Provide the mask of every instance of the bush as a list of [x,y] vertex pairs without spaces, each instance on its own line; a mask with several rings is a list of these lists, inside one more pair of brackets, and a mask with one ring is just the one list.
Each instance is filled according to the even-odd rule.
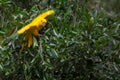
[[[107,11],[103,7],[103,9],[99,8],[99,10],[89,8],[93,6],[91,6],[89,1],[69,0],[64,1],[62,0],[48,0],[36,1],[29,2],[29,0],[18,2],[14,0],[1,0],[0,3],[3,6],[0,6],[2,15],[1,16],[1,21],[0,34],[1,38],[3,42],[0,46],[0,77],[4,80],[10,80],[14,79],[21,80],[81,80],[79,79],[86,80],[117,80],[120,78],[119,71],[120,65],[119,67],[120,61],[119,57],[120,49],[120,27],[119,20],[108,15]],[[22,53],[19,53],[24,36],[25,35],[21,35],[10,40],[3,40],[4,39],[14,33],[20,28],[28,23],[36,16],[44,11],[49,9],[54,9],[56,13],[52,16],[47,18],[48,24],[39,32],[43,34],[43,37],[39,38],[34,38],[33,46],[30,48],[25,48]],[[23,4],[28,3],[28,6]],[[21,3],[20,6],[16,4]]]

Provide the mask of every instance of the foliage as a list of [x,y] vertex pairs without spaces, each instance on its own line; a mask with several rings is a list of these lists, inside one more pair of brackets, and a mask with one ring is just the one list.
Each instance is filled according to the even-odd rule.
[[[81,0],[83,1],[77,0],[36,0],[36,2],[33,0],[27,0],[24,2],[19,2],[15,0],[0,0],[0,23],[1,25],[0,30],[0,34],[2,41],[0,47],[0,77],[4,80],[60,80],[119,80],[120,76],[120,57],[119,59],[120,53],[120,27],[119,18],[108,15],[108,14],[105,8],[91,9],[94,5],[91,6],[89,0]],[[56,14],[48,18],[48,24],[39,32],[43,34],[43,37],[39,38],[34,38],[34,45],[30,48],[25,48],[22,53],[19,53],[23,39],[23,35],[19,35],[11,40],[2,40],[14,33],[20,28],[28,23],[35,17],[40,13],[41,13],[49,9],[54,9]],[[16,4],[21,3],[18,5]]]

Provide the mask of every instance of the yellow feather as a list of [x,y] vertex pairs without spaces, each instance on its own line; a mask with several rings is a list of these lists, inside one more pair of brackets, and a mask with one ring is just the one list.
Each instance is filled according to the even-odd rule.
[[[32,44],[33,40],[33,36],[38,36],[39,34],[39,29],[40,31],[46,22],[47,24],[47,20],[45,18],[48,16],[53,14],[54,12],[54,10],[49,10],[39,15],[34,19],[33,19],[31,23],[30,23],[17,31],[18,34],[23,34],[26,30],[25,41],[29,42],[28,43],[28,47],[30,47]],[[22,50],[24,48],[23,45],[24,47],[24,43],[22,46]]]

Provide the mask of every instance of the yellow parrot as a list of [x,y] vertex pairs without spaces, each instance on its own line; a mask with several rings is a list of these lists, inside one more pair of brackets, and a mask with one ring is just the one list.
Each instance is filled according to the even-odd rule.
[[[33,18],[32,22],[25,26],[16,32],[19,34],[24,34],[22,33],[26,32],[25,35],[25,42],[26,40],[28,44],[27,45],[29,48],[32,44],[33,40],[33,36],[39,36],[39,30],[41,30],[43,26],[46,26],[44,25],[48,22],[47,21],[45,18],[48,16],[53,14],[54,12],[54,10],[49,10],[39,15],[34,19]],[[22,47],[23,48],[25,44],[23,42]]]

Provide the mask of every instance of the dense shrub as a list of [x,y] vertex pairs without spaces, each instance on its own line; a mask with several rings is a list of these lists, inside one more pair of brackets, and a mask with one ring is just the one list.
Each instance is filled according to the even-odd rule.
[[[37,1],[31,0],[22,1],[16,0],[0,0],[0,25],[1,23],[0,32],[0,39],[1,43],[0,48],[0,75],[1,79],[6,80],[63,80],[115,80],[119,80],[120,76],[120,57],[119,59],[120,53],[120,29],[119,18],[115,17],[109,15],[103,5],[98,8],[88,0],[51,0],[35,0]],[[39,38],[34,38],[34,45],[30,48],[25,48],[22,53],[19,53],[24,36],[25,35],[20,35],[11,39],[12,40],[6,40],[6,37],[8,37],[12,34],[16,33],[17,30],[31,21],[34,17],[49,9],[55,9],[55,14],[47,18],[48,22],[46,26],[39,32],[43,34],[43,37]],[[101,5],[103,3],[97,3],[97,5]]]

